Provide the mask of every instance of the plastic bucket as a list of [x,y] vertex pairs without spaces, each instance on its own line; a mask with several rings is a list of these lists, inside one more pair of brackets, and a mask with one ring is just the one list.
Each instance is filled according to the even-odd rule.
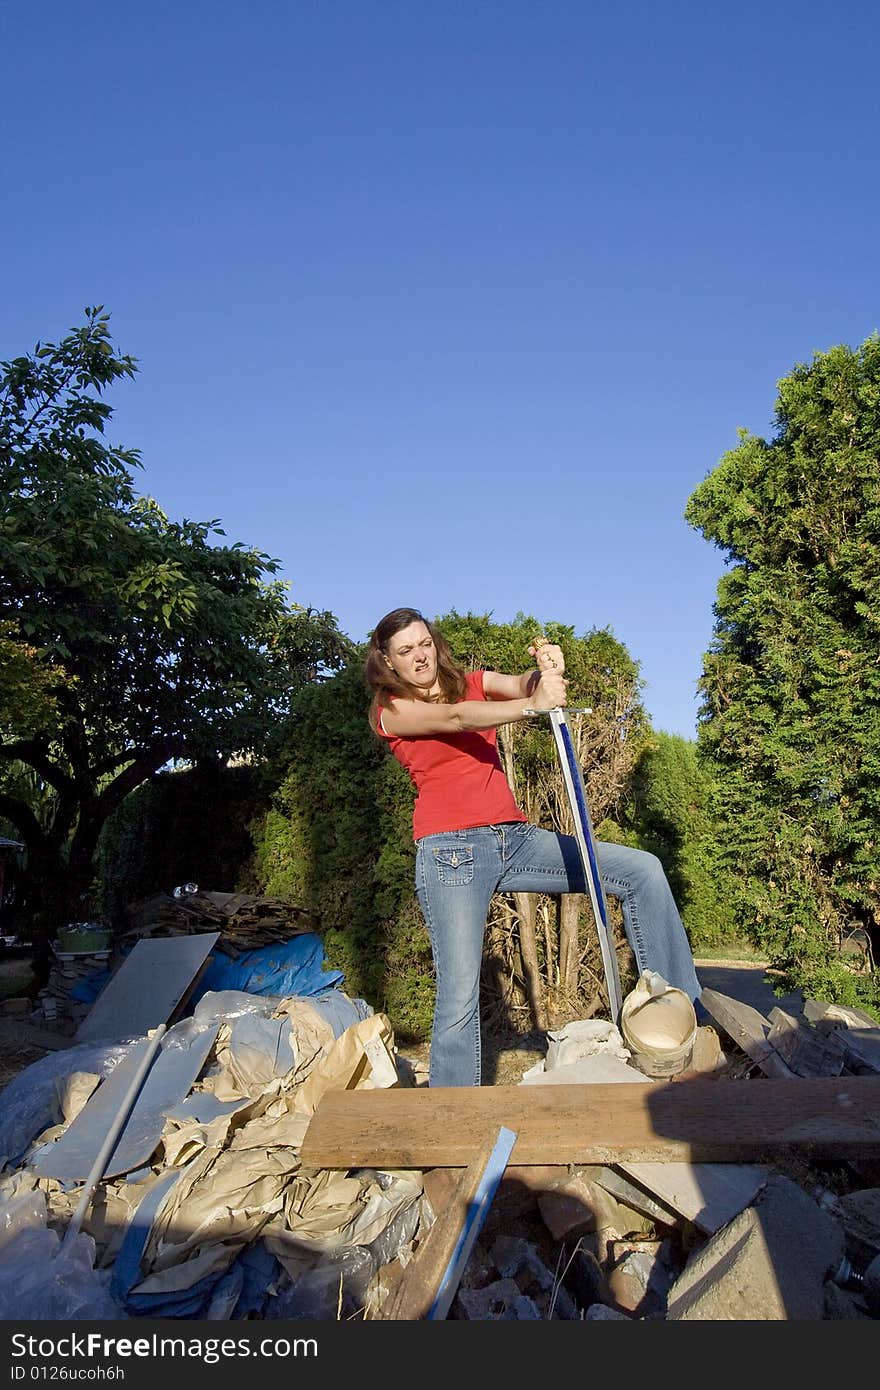
[[104,951],[108,948],[110,934],[109,930],[94,923],[84,922],[72,922],[57,931],[57,946],[60,951],[66,953],[95,953]]
[[620,1029],[625,1043],[631,1054],[632,1065],[651,1077],[669,1077],[685,1070],[691,1062],[697,1027],[695,1011],[688,995],[670,985],[654,972],[645,971],[622,1005]]

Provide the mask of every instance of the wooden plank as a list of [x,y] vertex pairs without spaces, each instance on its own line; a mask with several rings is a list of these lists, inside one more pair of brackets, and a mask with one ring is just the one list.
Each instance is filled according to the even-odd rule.
[[880,1075],[880,1028],[850,1028],[836,1033],[846,1050],[848,1068],[856,1073],[869,1072]]
[[805,1000],[803,1012],[808,1021],[824,1031],[836,1027],[877,1029],[877,1021],[865,1011],[852,1006],[847,1006],[809,999]]
[[768,1076],[790,1078],[796,1075],[768,1040],[771,1027],[768,1019],[756,1009],[713,989],[703,988],[699,1000],[708,1013],[731,1038]]
[[796,1075],[803,1077],[816,1076],[839,1076],[844,1070],[847,1055],[846,1048],[835,1033],[824,1035],[805,1019],[800,1019],[777,1007],[772,1010],[769,1016],[771,1028],[767,1039]]
[[[762,1166],[736,1163],[690,1163],[666,1161],[633,1163],[620,1160],[618,1166],[638,1183],[647,1188],[661,1201],[708,1232],[716,1230],[750,1202],[767,1174]],[[546,1084],[558,1084],[564,1081],[566,1071],[572,1072],[571,1080],[590,1084],[617,1083],[628,1085],[645,1084],[644,1074],[611,1054],[600,1053],[566,1066],[553,1068],[545,1074]],[[697,1031],[708,1033],[717,1038],[715,1031],[708,1027]],[[524,1085],[536,1084],[529,1080]]]
[[804,1011],[807,1019],[825,1035],[834,1035],[846,1050],[847,1067],[855,1073],[868,1072],[880,1073],[880,1028],[870,1015],[856,1008],[807,1000]]
[[[427,1318],[435,1306],[455,1252],[462,1241],[473,1209],[478,1191],[498,1140],[498,1133],[493,1133],[482,1144],[468,1166],[460,1175],[456,1185],[404,1273],[395,1295],[383,1317],[392,1320],[417,1320]],[[458,1283],[463,1272],[464,1264],[458,1272]]]
[[624,1163],[620,1165],[624,1171],[675,1211],[707,1234],[714,1233],[750,1204],[772,1171],[767,1166],[743,1163],[706,1163],[692,1164],[665,1162]]
[[[513,1166],[508,1165],[502,1177],[494,1204],[497,1211],[502,1205],[506,1214],[514,1214],[523,1207],[532,1207],[537,1197],[570,1177],[569,1165]],[[462,1168],[443,1167],[425,1170],[423,1176],[424,1191],[434,1214],[438,1215],[448,1204],[462,1173]],[[596,1171],[611,1171],[603,1168]]]
[[837,1215],[845,1231],[847,1251],[852,1261],[865,1268],[880,1252],[880,1188],[865,1188],[840,1197]]
[[689,1081],[613,1084],[501,1086],[468,1088],[393,1088],[325,1093],[310,1121],[300,1153],[303,1165],[320,1168],[376,1167],[395,1168],[465,1167],[482,1137],[504,1125],[518,1134],[510,1160],[514,1165],[656,1161],[761,1162],[775,1153],[805,1150],[827,1158],[876,1155],[880,1149],[880,1076],[833,1078],[757,1079],[750,1082]]

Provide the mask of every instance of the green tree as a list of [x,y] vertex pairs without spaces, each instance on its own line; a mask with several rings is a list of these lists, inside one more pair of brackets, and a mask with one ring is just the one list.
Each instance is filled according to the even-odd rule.
[[56,691],[64,678],[61,668],[41,660],[41,654],[37,649],[17,638],[15,625],[10,622],[0,622],[0,727],[16,731],[20,734],[32,734],[51,726],[55,718],[57,707]]
[[704,662],[698,744],[701,757],[718,780],[718,850],[737,927],[758,942],[791,983],[827,999],[877,1006],[879,991],[872,970],[848,968],[844,947],[856,935],[867,944],[868,965],[877,945],[880,907],[880,642],[880,339],[874,334],[856,351],[842,345],[817,355],[779,382],[774,437],[768,441],[746,433],[690,497],[685,518],[723,551],[729,565],[718,586],[714,640]]
[[647,739],[633,770],[625,819],[638,847],[655,854],[664,865],[692,945],[708,948],[720,945],[730,936],[730,912],[718,895],[713,849],[713,821],[714,785],[708,769],[698,761],[696,742],[660,731]]
[[21,777],[0,783],[0,814],[13,824],[27,847],[32,906],[45,931],[80,911],[92,884],[94,854],[101,826],[129,793],[171,760],[194,760],[267,749],[275,723],[288,712],[295,689],[341,663],[352,646],[338,631],[333,616],[288,604],[276,561],[253,548],[215,541],[224,534],[215,521],[172,523],[153,500],[135,493],[132,470],[141,465],[137,451],[107,444],[103,435],[112,410],[101,397],[111,384],[136,372],[135,358],[118,354],[110,340],[109,317],[98,307],[60,343],[38,343],[33,353],[0,364],[0,631],[21,672],[30,669],[52,702],[52,719],[27,720],[17,702],[6,698],[0,711],[0,759],[8,769],[28,768],[35,784],[32,796],[16,792]]

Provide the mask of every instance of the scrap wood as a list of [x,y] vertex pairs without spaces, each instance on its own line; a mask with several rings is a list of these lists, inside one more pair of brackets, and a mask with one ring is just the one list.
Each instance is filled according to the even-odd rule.
[[769,1021],[772,1025],[767,1040],[798,1076],[838,1076],[845,1070],[847,1059],[847,1049],[835,1031],[825,1035],[810,1024],[806,1018],[798,1018],[777,1007],[770,1012]]
[[880,1076],[767,1080],[748,1085],[705,1080],[616,1084],[502,1086],[470,1088],[421,1088],[324,1094],[311,1118],[302,1143],[302,1163],[327,1168],[361,1166],[401,1168],[462,1167],[470,1162],[475,1141],[490,1128],[505,1125],[518,1134],[511,1161],[518,1165],[636,1161],[753,1162],[780,1152],[807,1151],[822,1158],[857,1156],[880,1151]]
[[667,1162],[621,1163],[623,1171],[703,1232],[712,1233],[724,1225],[753,1200],[769,1175],[770,1169],[765,1165],[740,1162],[691,1164]]
[[280,898],[241,893],[222,893],[210,891],[198,891],[177,897],[162,892],[129,905],[124,912],[129,926],[120,934],[119,942],[124,945],[145,936],[174,936],[214,929],[218,932],[220,948],[234,958],[243,951],[289,939],[293,935],[314,932],[314,920],[310,911]]
[[804,1001],[804,1016],[823,1031],[843,1026],[848,1029],[877,1029],[877,1021],[865,1011],[855,1007],[814,1000],[809,998]]
[[870,1072],[880,1073],[880,1027],[872,1016],[857,1008],[820,1002],[808,999],[805,1003],[804,1013],[808,1020],[821,1032],[826,1035],[833,1034],[846,1051],[846,1065],[853,1073]]
[[[767,1176],[764,1166],[739,1163],[690,1163],[678,1161],[626,1162],[621,1159],[617,1166],[645,1188],[649,1189],[667,1208],[671,1208],[706,1231],[713,1231],[726,1222],[750,1201]],[[593,1084],[644,1084],[644,1074],[612,1053],[602,1051],[570,1063],[552,1067],[543,1073],[529,1072],[522,1085],[580,1083]],[[700,1032],[717,1036],[712,1028],[704,1027]]]
[[516,1136],[503,1127],[484,1141],[469,1165],[461,1175],[455,1188],[407,1267],[388,1308],[381,1317],[394,1320],[440,1320],[445,1318],[503,1172]]
[[848,1069],[856,1074],[867,1073],[880,1074],[880,1028],[869,1029],[844,1029],[836,1034],[846,1049]]
[[847,1252],[852,1262],[864,1267],[880,1254],[880,1189],[875,1187],[855,1191],[840,1197],[837,1214],[845,1230]]
[[772,1025],[757,1009],[710,988],[703,988],[699,1000],[710,1016],[720,1027],[761,1069],[768,1077],[791,1078],[796,1074],[768,1039]]
[[[496,1206],[503,1205],[506,1215],[517,1214],[520,1210],[534,1205],[540,1195],[568,1179],[572,1173],[569,1165],[513,1166],[507,1164],[496,1197]],[[422,1176],[424,1192],[433,1212],[438,1215],[448,1204],[463,1172],[461,1168],[440,1167],[426,1170]]]

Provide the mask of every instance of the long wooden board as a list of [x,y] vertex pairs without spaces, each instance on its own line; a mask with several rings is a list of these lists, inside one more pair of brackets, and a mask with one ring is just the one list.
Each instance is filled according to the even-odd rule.
[[[495,1188],[490,1185],[483,1202],[479,1201],[481,1190],[487,1185],[487,1170],[498,1148],[499,1136],[491,1135],[482,1145],[460,1177],[447,1203],[437,1216],[411,1262],[407,1265],[396,1295],[383,1317],[398,1320],[430,1319],[439,1320],[445,1317],[456,1291],[475,1237],[482,1225]],[[496,1184],[500,1174],[495,1173]]]
[[816,1157],[857,1157],[880,1152],[880,1076],[783,1079],[757,1078],[747,1082],[693,1081],[614,1084],[501,1086],[469,1088],[391,1088],[329,1092],[320,1100],[304,1138],[300,1157],[304,1165],[322,1168],[373,1167],[396,1168],[467,1167],[487,1132],[506,1126],[519,1136],[509,1159],[515,1165],[657,1161],[755,1162],[782,1152],[809,1150]]
[[713,989],[704,987],[699,1000],[710,1016],[761,1069],[766,1075],[776,1078],[792,1078],[796,1075],[768,1039],[771,1025],[768,1019],[756,1009],[749,1005]]

